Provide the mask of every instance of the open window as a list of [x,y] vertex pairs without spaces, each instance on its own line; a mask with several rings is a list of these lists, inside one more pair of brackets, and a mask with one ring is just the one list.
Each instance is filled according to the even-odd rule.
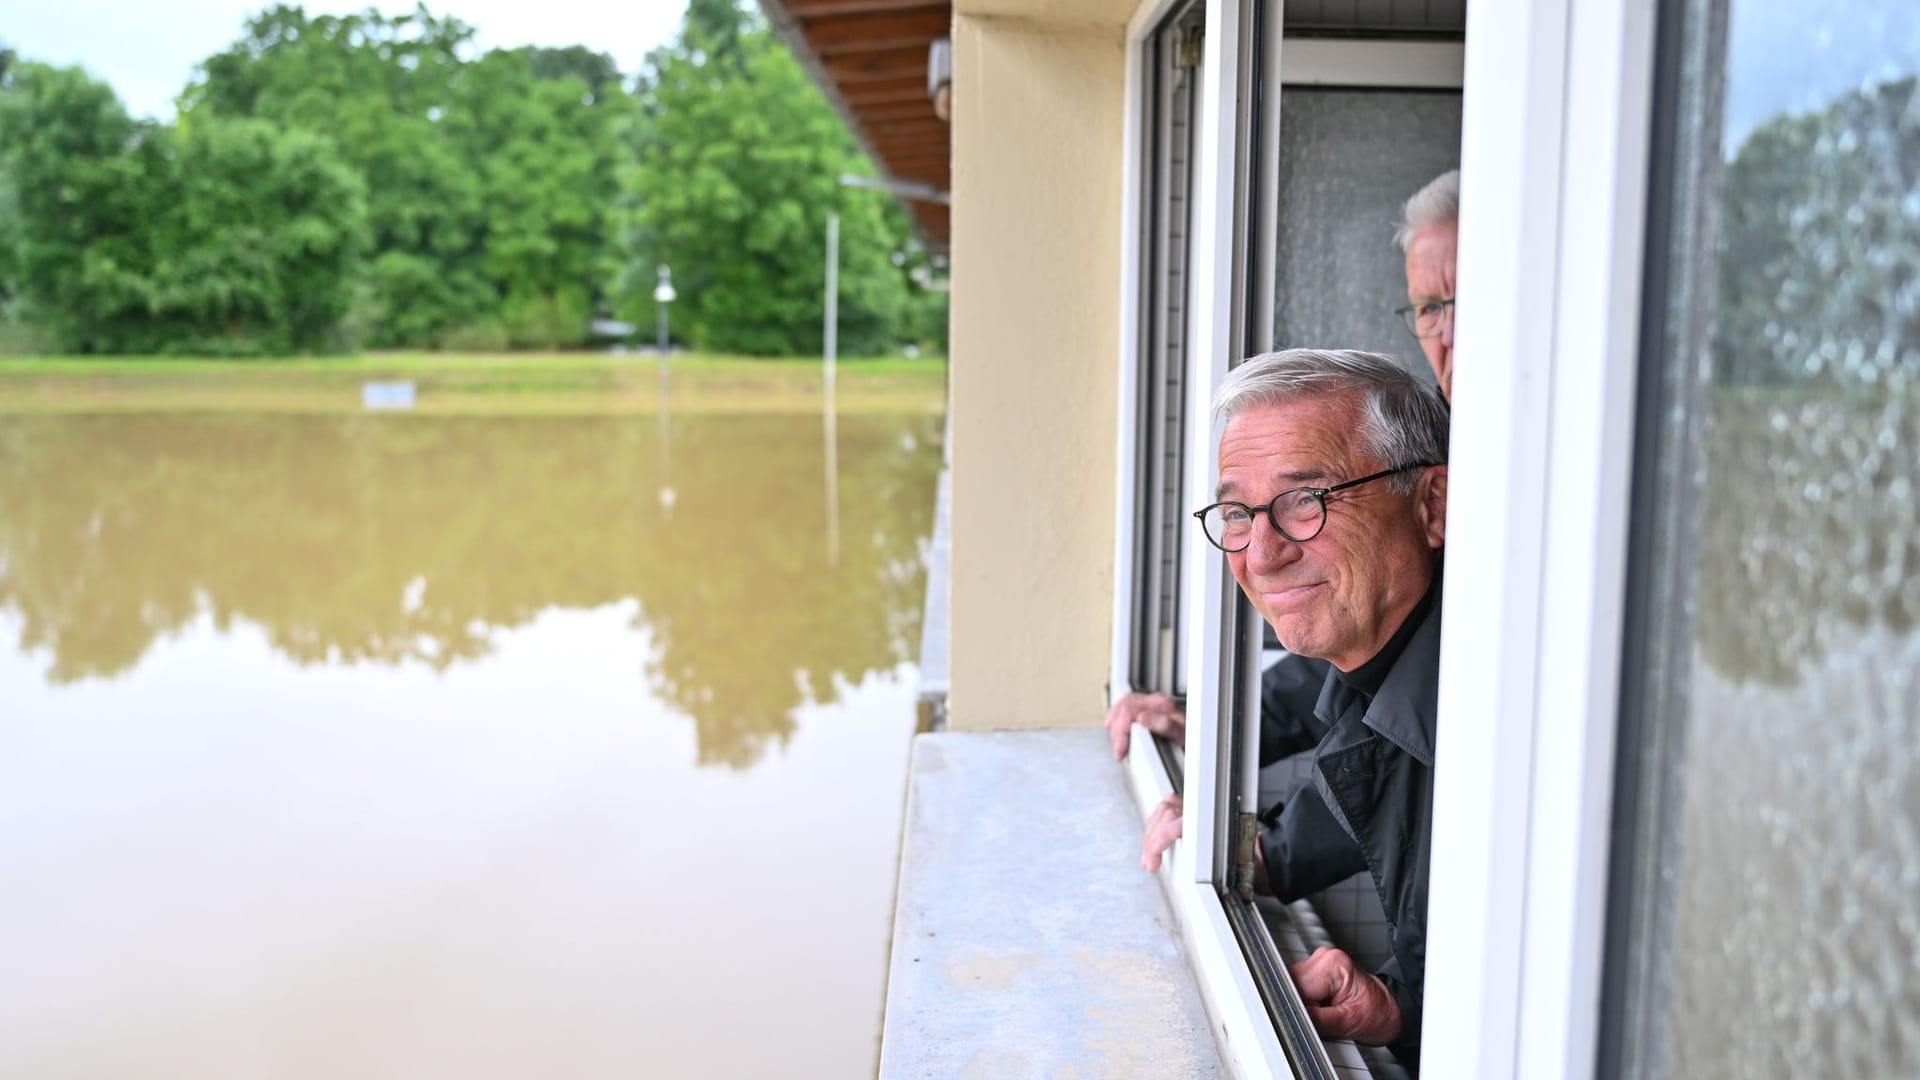
[[[1393,238],[1404,201],[1438,175],[1459,165],[1464,5],[1361,5],[1275,0],[1254,8],[1246,129],[1253,152],[1240,189],[1242,232],[1251,239],[1236,258],[1236,294],[1242,298],[1235,337],[1241,357],[1291,347],[1358,348],[1395,356],[1412,372],[1429,371],[1416,342],[1394,312],[1407,295],[1402,255]],[[1232,661],[1224,675],[1237,690],[1222,717],[1224,774],[1232,778],[1231,816],[1236,864],[1227,872],[1226,906],[1269,1013],[1283,1027],[1295,1005],[1284,968],[1322,945],[1339,946],[1372,971],[1391,956],[1391,935],[1373,880],[1364,873],[1291,905],[1255,896],[1243,885],[1258,815],[1294,797],[1308,780],[1311,749],[1263,767],[1259,759],[1259,675],[1281,655],[1270,631],[1228,580],[1222,654]],[[1295,1063],[1296,1074],[1331,1065],[1341,1075],[1402,1076],[1400,1065],[1384,1049],[1325,1045],[1326,1062]]]
[[[1348,7],[1345,19],[1330,18],[1329,5],[1295,2],[1284,6],[1278,62],[1257,85],[1280,90],[1256,97],[1263,134],[1257,165],[1256,235],[1265,240],[1247,251],[1249,353],[1296,347],[1358,348],[1395,356],[1412,372],[1430,372],[1416,342],[1394,312],[1406,297],[1403,254],[1393,241],[1399,212],[1406,199],[1440,174],[1459,166],[1462,46],[1444,35],[1461,33],[1464,11],[1458,4],[1422,7],[1414,20]],[[1320,944],[1338,946],[1375,971],[1391,957],[1391,932],[1370,874],[1364,873],[1287,907],[1270,898],[1255,899],[1260,925],[1247,948],[1276,948],[1282,961],[1298,961]],[[1259,768],[1252,802],[1262,813],[1294,797],[1308,780],[1311,750]],[[1399,1075],[1389,1053],[1371,1048],[1333,1047],[1335,1064],[1354,1067],[1362,1060],[1379,1076]],[[1244,775],[1243,759],[1258,752],[1258,730],[1242,721],[1234,730],[1232,774]],[[1275,663],[1279,652],[1271,633],[1240,598],[1240,622],[1265,636],[1260,667]]]
[[[1910,1075],[1920,1063],[1911,1007],[1913,938],[1916,599],[1915,356],[1920,347],[1912,237],[1920,147],[1920,16],[1906,5],[1767,5],[1755,0],[1477,0],[1462,4],[1211,0],[1194,122],[1185,347],[1184,490],[1212,486],[1207,399],[1234,362],[1277,346],[1337,344],[1417,356],[1389,315],[1403,287],[1389,237],[1399,200],[1457,159],[1463,173],[1459,332],[1446,578],[1474,600],[1445,607],[1439,700],[1443,763],[1436,775],[1423,1066],[1427,1075],[1482,1077],[1728,1074],[1809,1059],[1857,1074]],[[1284,779],[1257,769],[1257,674],[1271,653],[1220,559],[1192,543],[1182,553],[1188,717],[1184,836],[1165,879],[1224,1047],[1246,1076],[1355,1076],[1378,1066],[1312,1037],[1280,963],[1313,923],[1363,956],[1367,947],[1328,899],[1282,911],[1247,895],[1253,817]],[[1169,7],[1134,24],[1142,42]]]
[[[1136,239],[1139,251],[1133,375],[1127,393],[1133,407],[1124,419],[1134,448],[1131,469],[1122,469],[1122,505],[1132,504],[1134,513],[1123,516],[1121,572],[1130,575],[1116,620],[1121,651],[1114,668],[1126,674],[1127,688],[1185,698],[1186,667],[1183,565],[1189,531],[1184,464],[1189,433],[1187,392],[1190,228],[1205,10],[1204,0],[1184,0],[1167,12],[1137,48],[1138,155],[1130,167],[1140,188]],[[1180,747],[1156,738],[1156,747],[1173,790],[1179,789],[1183,767]]]
[[1463,8],[1460,2],[1425,4],[1410,18],[1404,5],[1220,0],[1162,5],[1137,19],[1134,32],[1130,271],[1136,284],[1125,352],[1133,368],[1122,400],[1121,599],[1116,608],[1115,681],[1185,697],[1190,721],[1185,760],[1163,745],[1156,769],[1135,766],[1144,803],[1167,790],[1186,790],[1185,836],[1171,869],[1176,905],[1191,882],[1193,923],[1214,929],[1194,946],[1203,956],[1222,949],[1239,982],[1237,1007],[1267,1068],[1298,1076],[1400,1075],[1386,1051],[1322,1043],[1307,1020],[1284,969],[1319,944],[1337,944],[1375,967],[1389,954],[1385,923],[1371,880],[1357,880],[1288,907],[1251,895],[1251,836],[1259,810],[1298,789],[1306,756],[1259,769],[1259,676],[1279,654],[1271,633],[1240,596],[1223,563],[1192,535],[1190,492],[1211,489],[1213,461],[1207,404],[1221,376],[1246,356],[1293,345],[1363,348],[1398,356],[1412,371],[1427,371],[1416,342],[1393,311],[1406,297],[1402,258],[1393,236],[1405,198],[1459,161]]

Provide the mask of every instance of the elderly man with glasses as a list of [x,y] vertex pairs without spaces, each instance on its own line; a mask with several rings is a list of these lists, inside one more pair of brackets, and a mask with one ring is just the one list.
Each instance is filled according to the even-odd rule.
[[[1457,239],[1460,174],[1456,168],[1437,176],[1405,201],[1394,241],[1404,252],[1408,303],[1393,310],[1422,349],[1441,392],[1450,403],[1453,365],[1455,252]],[[1269,668],[1263,677],[1260,761],[1263,766],[1313,746],[1321,734],[1311,713],[1326,672],[1324,664],[1291,656]],[[1165,693],[1128,692],[1115,701],[1105,721],[1117,757],[1125,756],[1134,724],[1177,743],[1183,742],[1185,719],[1180,703]],[[1179,835],[1177,816],[1161,825],[1167,843]],[[1157,868],[1157,857],[1150,857],[1150,868]]]
[[[1323,949],[1292,970],[1316,1026],[1326,1035],[1391,1046],[1410,1067],[1416,1067],[1424,972],[1424,944],[1446,493],[1448,409],[1440,394],[1387,357],[1361,352],[1292,350],[1251,359],[1229,374],[1215,400],[1214,419],[1221,427],[1217,500],[1195,514],[1208,541],[1223,552],[1245,596],[1292,653],[1324,660],[1331,666],[1315,709],[1323,734],[1314,755],[1313,797],[1289,803],[1328,818],[1309,827],[1282,823],[1278,833],[1314,837],[1347,872],[1370,872],[1393,930],[1393,956],[1378,974],[1367,973],[1341,950]],[[1265,836],[1256,849],[1257,879],[1276,870]]]
[[1453,365],[1455,276],[1460,173],[1454,169],[1435,178],[1407,200],[1395,239],[1404,252],[1408,304],[1396,309],[1422,349],[1443,394],[1450,400]]

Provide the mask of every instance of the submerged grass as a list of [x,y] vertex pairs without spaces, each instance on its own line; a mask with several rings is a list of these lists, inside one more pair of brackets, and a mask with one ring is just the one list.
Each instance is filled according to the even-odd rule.
[[[657,356],[573,352],[487,354],[392,352],[343,357],[264,360],[128,357],[0,357],[0,412],[79,412],[225,410],[308,412],[361,411],[363,382],[410,380],[415,386],[415,412],[429,414],[547,414],[657,411],[663,398],[662,362]],[[824,384],[821,359],[777,359],[677,354],[666,362],[665,395],[675,412],[799,412],[820,408]],[[938,360],[885,357],[839,360],[836,377],[836,405],[843,412],[933,411],[943,407],[946,364]]]

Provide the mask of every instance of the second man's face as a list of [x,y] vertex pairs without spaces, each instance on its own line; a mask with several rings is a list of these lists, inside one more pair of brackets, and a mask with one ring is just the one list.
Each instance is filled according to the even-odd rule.
[[[1405,266],[1409,303],[1417,304],[1454,299],[1457,221],[1424,227],[1413,234],[1406,251]],[[1420,344],[1444,395],[1451,401],[1451,380],[1453,369],[1454,322],[1450,309],[1439,335],[1421,339]]]

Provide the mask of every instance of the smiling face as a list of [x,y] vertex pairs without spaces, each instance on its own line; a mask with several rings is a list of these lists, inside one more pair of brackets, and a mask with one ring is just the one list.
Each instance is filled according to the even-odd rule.
[[[1455,278],[1457,221],[1425,226],[1414,232],[1408,242],[1405,259],[1408,299],[1413,304],[1450,300],[1455,298]],[[1451,401],[1451,379],[1453,368],[1454,322],[1450,311],[1440,335],[1421,339],[1420,344],[1444,395]]]
[[[1426,591],[1434,573],[1434,553],[1444,544],[1446,467],[1425,469],[1413,494],[1395,494],[1385,479],[1328,496],[1326,526],[1316,538],[1301,544],[1277,535],[1265,513],[1257,514],[1249,547],[1227,556],[1233,574],[1246,596],[1291,652],[1325,659],[1347,672],[1378,653]],[[1333,398],[1305,399],[1249,407],[1228,421],[1219,446],[1220,498],[1261,507],[1283,490],[1298,487],[1328,487],[1402,463],[1377,461],[1358,447],[1361,397],[1357,392]]]

